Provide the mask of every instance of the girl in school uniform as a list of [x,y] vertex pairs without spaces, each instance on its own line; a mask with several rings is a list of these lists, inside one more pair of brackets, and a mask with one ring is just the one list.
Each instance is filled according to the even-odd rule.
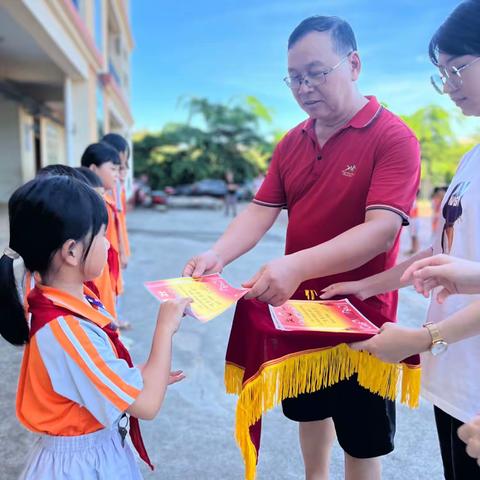
[[[114,192],[115,204],[117,210],[118,220],[119,255],[121,269],[127,268],[131,253],[128,235],[126,215],[127,213],[127,197],[125,184],[129,168],[130,146],[124,137],[116,133],[107,133],[100,141],[112,146],[117,151],[120,160],[119,173]],[[129,328],[132,326],[122,318],[122,296],[118,295],[116,305],[119,328]],[[122,286],[124,291],[125,286],[122,275]]]
[[119,175],[115,190],[115,197],[119,220],[120,255],[122,268],[126,268],[131,253],[130,248],[126,221],[127,205],[127,199],[125,183],[128,173],[129,167],[130,147],[126,139],[121,135],[114,133],[109,133],[104,136],[101,141],[110,145],[117,150],[120,160]]
[[[108,247],[105,233],[108,217],[105,205],[100,196],[88,186],[72,178],[56,176],[35,179],[16,190],[9,202],[10,242],[0,260],[0,334],[13,345],[26,345],[18,385],[16,410],[19,421],[38,436],[25,468],[20,478],[24,480],[73,480],[95,478],[142,479],[141,474],[125,437],[129,423],[132,443],[142,459],[151,466],[139,429],[138,418],[153,419],[162,405],[167,385],[182,378],[182,374],[170,379],[172,338],[188,303],[185,299],[163,303],[158,316],[149,358],[141,369],[133,366],[128,352],[120,341],[109,314],[98,299],[84,284],[98,275],[106,264]],[[13,261],[21,257],[28,271],[37,273],[38,281],[27,299],[32,320],[27,320],[13,272]]]
[[105,143],[101,142],[89,145],[83,154],[81,160],[81,165],[90,169],[101,179],[104,189],[104,193],[103,198],[106,206],[108,217],[108,225],[106,231],[106,237],[110,245],[108,253],[107,268],[94,282],[99,292],[100,299],[110,314],[114,317],[118,324],[118,318],[116,308],[116,304],[117,296],[123,292],[123,285],[121,277],[120,260],[120,249],[118,231],[119,220],[117,211],[113,197],[113,193],[118,176],[120,161],[118,153],[114,148]]

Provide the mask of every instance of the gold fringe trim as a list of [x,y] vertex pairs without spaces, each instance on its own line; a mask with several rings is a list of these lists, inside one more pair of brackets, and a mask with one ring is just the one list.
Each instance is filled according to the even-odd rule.
[[246,467],[245,480],[254,480],[256,475],[257,452],[250,438],[249,427],[255,424],[263,414],[287,398],[296,397],[300,394],[313,392],[332,385],[357,373],[358,383],[370,391],[393,401],[397,394],[397,387],[401,375],[401,402],[415,409],[419,404],[421,370],[419,366],[386,363],[368,353],[353,350],[345,344],[340,344],[334,347],[308,351],[290,355],[265,363],[256,375],[243,384],[244,369],[232,363],[227,363],[225,370],[225,382],[227,393],[239,395],[236,411],[235,437],[241,451]]

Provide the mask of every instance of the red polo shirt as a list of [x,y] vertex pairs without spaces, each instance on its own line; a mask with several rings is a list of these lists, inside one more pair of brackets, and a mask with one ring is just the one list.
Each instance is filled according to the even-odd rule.
[[[253,201],[264,206],[288,208],[288,223],[285,253],[289,254],[321,244],[358,225],[364,223],[366,210],[383,209],[393,211],[402,217],[404,225],[408,225],[408,217],[418,189],[420,174],[420,151],[418,142],[413,132],[396,116],[379,104],[375,97],[369,97],[369,102],[353,118],[320,148],[316,137],[313,118],[306,120],[288,132],[275,149],[266,179]],[[301,284],[293,297],[297,299],[316,299],[323,288],[333,283],[361,279],[394,267],[399,247],[399,235],[391,250],[381,254],[355,270],[326,277],[309,280]],[[392,292],[368,299],[363,302],[391,320],[395,321],[397,304],[397,292]]]

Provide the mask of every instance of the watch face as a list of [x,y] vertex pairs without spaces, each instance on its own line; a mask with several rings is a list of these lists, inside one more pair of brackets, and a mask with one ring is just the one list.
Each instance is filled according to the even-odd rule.
[[433,344],[430,349],[432,355],[436,356],[442,353],[447,350],[448,345],[446,342],[442,341],[438,341]]

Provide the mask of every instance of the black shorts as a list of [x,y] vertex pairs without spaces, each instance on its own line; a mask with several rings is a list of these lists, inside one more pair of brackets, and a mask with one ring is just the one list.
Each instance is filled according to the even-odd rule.
[[289,398],[282,402],[283,412],[286,417],[297,422],[304,422],[317,421],[332,418],[335,426],[338,441],[343,450],[351,456],[357,458],[372,458],[388,454],[394,449],[395,421],[395,402],[385,399],[378,395],[372,393],[358,384],[355,375],[349,379],[342,381],[330,387],[325,388],[313,393],[300,395],[296,398]]
[[466,445],[458,436],[457,430],[463,423],[436,407],[434,407],[435,418],[439,440],[444,470],[444,476],[446,480],[480,479],[480,468],[476,460],[468,455],[466,451]]

